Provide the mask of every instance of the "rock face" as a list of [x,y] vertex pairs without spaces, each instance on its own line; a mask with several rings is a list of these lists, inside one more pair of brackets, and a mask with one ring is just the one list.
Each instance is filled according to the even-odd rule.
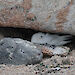
[[7,27],[5,26],[10,27],[14,27],[29,28],[42,31],[49,32],[56,32],[67,33],[75,35],[75,9],[74,11],[75,5],[75,0],[59,0],[61,1],[57,0],[0,0],[0,26]]
[[21,39],[15,38],[5,38],[1,40],[0,43],[0,64],[4,64],[2,63],[7,64],[16,64],[14,65],[23,64],[27,65],[30,64],[35,64],[41,61],[43,56],[42,52],[40,52],[42,51],[37,48],[36,47],[36,46],[29,42]]

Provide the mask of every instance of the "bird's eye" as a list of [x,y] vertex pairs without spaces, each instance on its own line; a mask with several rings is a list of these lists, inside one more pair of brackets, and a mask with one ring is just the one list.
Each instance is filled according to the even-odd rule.
[[51,48],[55,49],[56,46],[54,45],[50,45]]
[[47,45],[49,43],[44,43]]
[[39,36],[42,38],[44,36]]

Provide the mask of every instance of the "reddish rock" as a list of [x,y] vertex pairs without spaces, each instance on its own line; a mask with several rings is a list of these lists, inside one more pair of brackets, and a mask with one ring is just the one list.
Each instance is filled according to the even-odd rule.
[[42,31],[47,32],[57,32],[66,33],[73,34],[74,36],[75,30],[75,10],[74,12],[75,5],[75,1],[73,0],[59,0],[61,1],[57,0],[58,1],[54,0],[16,0],[18,1],[14,0],[0,0],[0,26],[3,27],[13,27],[28,28]]

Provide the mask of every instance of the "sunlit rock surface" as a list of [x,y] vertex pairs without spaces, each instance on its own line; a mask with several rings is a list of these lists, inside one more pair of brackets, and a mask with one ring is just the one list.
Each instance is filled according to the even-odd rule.
[[75,7],[75,0],[0,0],[0,26],[5,27],[14,27],[27,28],[34,29],[39,31],[50,32],[55,32],[53,33],[57,32],[66,33],[75,35],[75,9],[74,11]]

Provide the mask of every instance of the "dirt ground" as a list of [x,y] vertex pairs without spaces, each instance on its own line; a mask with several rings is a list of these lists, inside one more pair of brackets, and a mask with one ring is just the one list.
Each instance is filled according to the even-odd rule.
[[[0,75],[75,75],[75,47],[74,49],[75,45],[74,47],[75,43],[74,39],[73,37],[72,43],[71,43],[66,46],[70,47],[70,51],[68,55],[66,56],[59,56],[57,55],[50,57],[47,56],[43,58],[42,62],[38,63],[39,64],[25,66],[24,64],[22,65],[10,65],[4,64],[0,65]],[[16,29],[12,28],[14,29],[10,28],[0,28],[0,38],[7,37],[16,37],[24,39],[30,41],[32,34],[36,33],[37,31],[30,30],[20,29]]]

